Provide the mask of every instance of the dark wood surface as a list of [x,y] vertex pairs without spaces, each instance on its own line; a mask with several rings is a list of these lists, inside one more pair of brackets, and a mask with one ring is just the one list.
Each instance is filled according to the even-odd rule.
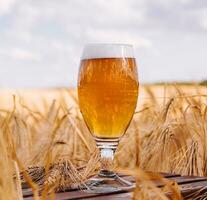
[[[160,173],[167,179],[175,181],[180,187],[182,196],[186,199],[194,199],[198,200],[199,199],[203,199],[203,197],[198,198],[198,196],[202,194],[207,193],[207,177],[199,177],[181,176],[176,174],[172,174]],[[123,191],[115,194],[106,194],[102,195],[98,194],[93,194],[82,191],[76,190],[70,190],[72,191],[67,191],[60,193],[56,193],[55,195],[55,199],[58,200],[73,200],[78,199],[97,200],[118,200],[122,199],[127,200],[131,199],[132,193]],[[32,190],[29,188],[23,187],[23,190],[24,200],[33,200],[32,194]],[[128,180],[133,182],[135,181],[133,177],[129,176],[124,176],[124,178]],[[162,187],[162,183],[158,181],[155,182],[158,187]]]

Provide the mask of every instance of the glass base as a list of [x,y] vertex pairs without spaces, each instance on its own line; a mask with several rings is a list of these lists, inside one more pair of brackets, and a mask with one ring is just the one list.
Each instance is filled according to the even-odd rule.
[[120,177],[115,173],[113,171],[113,166],[114,154],[118,145],[119,141],[120,138],[100,138],[94,137],[95,140],[98,147],[100,151],[100,155],[101,169],[98,175],[89,179],[86,183],[87,192],[92,193],[115,193],[123,191],[130,191],[134,189],[136,185]]
[[102,170],[97,176],[93,177],[86,182],[87,188],[86,192],[93,193],[114,193],[126,191],[131,191],[135,188],[135,184],[128,181],[118,176],[116,173],[108,171],[104,171]]

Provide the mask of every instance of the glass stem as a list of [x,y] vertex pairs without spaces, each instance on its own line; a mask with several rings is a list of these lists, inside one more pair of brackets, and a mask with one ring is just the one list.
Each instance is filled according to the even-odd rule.
[[113,167],[114,155],[118,145],[119,141],[119,139],[105,139],[95,138],[97,146],[100,150],[101,164],[101,169],[99,173],[99,176],[103,177],[107,177],[111,178],[115,177],[116,174],[113,171]]

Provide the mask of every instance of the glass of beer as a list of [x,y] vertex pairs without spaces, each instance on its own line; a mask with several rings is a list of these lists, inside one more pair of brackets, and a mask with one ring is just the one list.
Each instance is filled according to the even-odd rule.
[[87,126],[89,130],[96,142],[97,146],[100,150],[101,164],[101,170],[97,176],[88,181],[87,185],[90,191],[96,193],[116,192],[120,190],[127,190],[132,189],[134,185],[130,182],[125,180],[117,175],[113,170],[113,164],[114,154],[121,138],[126,131],[131,121],[136,108],[138,96],[139,86],[136,62],[133,51],[133,46],[126,44],[89,44],[84,47],[81,59],[78,81],[78,95],[80,110]]

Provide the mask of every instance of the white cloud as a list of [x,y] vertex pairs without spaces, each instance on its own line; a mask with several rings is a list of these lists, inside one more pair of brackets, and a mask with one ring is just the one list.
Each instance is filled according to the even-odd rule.
[[206,31],[207,31],[207,8],[205,8],[201,10],[200,11],[198,14],[201,27]]
[[34,53],[35,52],[31,52],[23,49],[17,48],[15,48],[11,50],[10,53],[11,57],[17,60],[32,61],[38,61],[40,60],[40,56],[39,55]]
[[[59,85],[69,83],[75,85],[81,51],[85,43],[90,42],[109,42],[132,43],[135,47],[135,53],[138,57],[140,68],[140,76],[142,81],[166,80],[190,79],[193,77],[203,77],[203,66],[207,64],[202,53],[207,51],[207,38],[203,36],[207,29],[207,1],[201,0],[138,0],[112,0],[109,2],[106,0],[91,0],[89,1],[79,0],[0,0],[0,15],[5,14],[1,20],[0,33],[0,80],[7,84],[12,85],[12,79],[2,74],[3,68],[7,70],[11,70],[17,73],[20,68],[25,75],[13,83],[13,87],[22,86],[27,86],[26,76],[28,80],[32,76],[32,84],[40,86],[50,86],[53,81],[55,86],[57,80]],[[47,73],[48,79],[40,81],[39,73],[44,77]],[[197,71],[192,61],[196,61]],[[184,72],[175,70],[182,68]]]
[[0,15],[1,15],[9,13],[12,7],[17,0],[0,0]]
[[90,30],[86,33],[88,37],[88,42],[105,42],[114,43],[112,42],[119,43],[128,43],[132,44],[138,48],[150,48],[152,47],[152,43],[149,39],[142,37],[137,34],[129,33],[126,31],[122,31],[116,30],[118,31],[111,30],[113,31],[107,31],[103,29],[101,30]]
[[2,59],[8,60],[6,59],[13,60],[13,62],[20,61],[40,61],[41,58],[40,55],[36,54],[35,53],[28,50],[15,47],[15,48],[1,50],[0,53],[1,59],[4,60]]

